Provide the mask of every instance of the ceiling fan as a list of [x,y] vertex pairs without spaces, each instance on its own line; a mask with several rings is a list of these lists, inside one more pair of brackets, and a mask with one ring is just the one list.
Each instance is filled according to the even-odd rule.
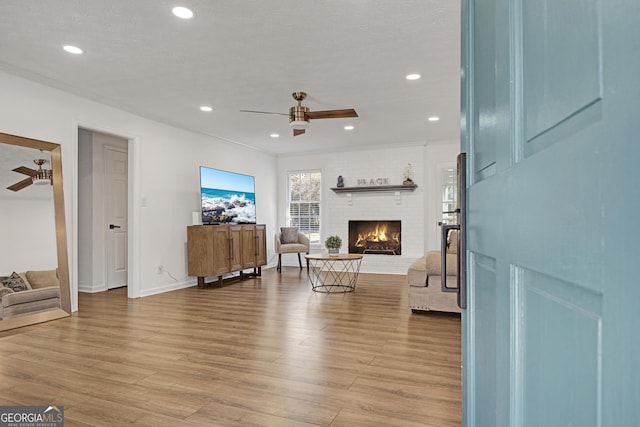
[[[291,107],[288,113],[290,125],[293,130],[293,137],[304,134],[309,125],[309,120],[314,119],[343,118],[359,117],[354,109],[344,109],[317,111],[311,112],[308,107],[302,105],[302,101],[308,96],[305,92],[293,92],[292,95],[295,100],[299,103],[296,105]],[[250,110],[241,110],[241,112],[245,112],[267,114],[273,114],[288,115],[284,113],[278,113]]]
[[51,169],[43,169],[42,165],[48,161],[44,159],[36,159],[32,161],[38,166],[38,169],[36,170],[23,166],[18,167],[12,170],[15,172],[21,173],[29,176],[29,177],[6,188],[15,192],[16,192],[25,188],[32,184],[39,185],[49,184],[52,185],[52,173]]

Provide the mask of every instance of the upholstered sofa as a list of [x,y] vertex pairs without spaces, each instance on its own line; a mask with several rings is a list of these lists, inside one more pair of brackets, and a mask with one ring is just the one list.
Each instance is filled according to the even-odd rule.
[[[10,276],[0,277],[0,294],[1,298],[0,311],[0,319],[7,319],[21,315],[32,314],[59,308],[61,308],[60,288],[56,270],[40,270],[38,271],[27,271],[23,273],[14,273]],[[19,285],[21,280],[24,286]]]
[[[408,304],[413,312],[424,311],[460,312],[457,302],[457,292],[443,292],[441,284],[442,270],[440,251],[431,251],[414,262],[407,271],[408,293]],[[450,233],[447,246],[447,270],[445,274],[447,287],[457,287],[457,235],[455,231]]]

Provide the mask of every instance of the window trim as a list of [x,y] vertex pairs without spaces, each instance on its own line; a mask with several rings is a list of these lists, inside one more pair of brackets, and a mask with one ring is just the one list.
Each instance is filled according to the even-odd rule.
[[[318,222],[317,241],[313,241],[309,233],[305,233],[310,237],[312,247],[317,248],[323,246],[320,240],[322,224],[322,171],[319,169],[306,169],[302,170],[293,170],[287,171],[286,178],[286,206],[285,221],[288,227],[292,225],[291,207],[292,203],[298,204],[307,203],[318,203],[318,211],[317,218]],[[291,175],[300,175],[302,174],[318,174],[320,182],[318,194],[319,196],[319,200],[309,200],[291,201]]]

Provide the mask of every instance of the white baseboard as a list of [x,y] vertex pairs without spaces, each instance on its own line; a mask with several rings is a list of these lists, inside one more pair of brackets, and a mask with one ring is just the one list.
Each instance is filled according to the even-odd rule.
[[79,283],[78,286],[78,292],[89,293],[95,293],[102,292],[107,290],[107,288],[105,284],[87,284]]
[[163,285],[148,289],[141,290],[140,297],[144,297],[176,290],[190,287],[198,285],[196,280],[187,280],[187,281],[172,283]]

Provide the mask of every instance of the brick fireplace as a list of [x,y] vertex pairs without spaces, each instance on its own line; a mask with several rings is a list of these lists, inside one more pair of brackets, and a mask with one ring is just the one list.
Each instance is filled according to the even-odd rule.
[[349,220],[348,239],[348,253],[367,254],[401,255],[401,220]]

